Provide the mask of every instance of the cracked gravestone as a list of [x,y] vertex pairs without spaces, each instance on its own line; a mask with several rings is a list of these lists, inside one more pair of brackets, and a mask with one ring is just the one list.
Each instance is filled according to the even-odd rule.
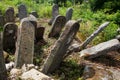
[[51,31],[50,32],[48,36],[49,38],[52,37],[59,37],[60,33],[61,33],[62,29],[64,26],[66,22],[66,18],[63,16],[58,15],[55,19],[52,25]]
[[16,50],[15,57],[16,55],[15,60],[15,66],[16,68],[20,68],[24,65],[22,64],[32,64],[33,62],[34,48],[34,42],[35,32],[35,28],[32,23],[28,20],[24,18],[24,19],[21,20],[20,27],[19,28],[17,41],[16,46]]
[[2,26],[3,27],[5,23],[5,20],[3,15],[0,15],[0,26]]
[[15,20],[15,18],[14,13],[15,15],[14,8],[12,7],[10,7],[6,10],[5,15],[5,20],[6,24],[8,22],[14,22]]
[[65,55],[67,51],[67,50],[76,34],[79,29],[79,23],[75,22],[77,21],[71,20],[70,21],[69,20],[65,26],[65,29],[59,38],[55,43],[52,49],[51,50],[51,51],[44,64],[41,70],[42,70],[43,73],[47,74],[53,72],[54,70],[58,68]]
[[73,9],[72,8],[68,8],[66,12],[66,21],[67,21],[71,20],[73,12]]
[[52,19],[47,23],[50,25],[52,25],[53,21],[54,21],[55,17],[59,15],[59,6],[56,4],[54,4],[52,8]]
[[106,42],[101,43],[97,45],[90,48],[85,49],[80,52],[80,57],[84,57],[93,58],[97,57],[101,55],[107,54],[108,52],[113,51],[120,49],[120,44],[119,40],[115,39],[111,39],[113,40],[110,40]]
[[15,23],[9,22],[11,23],[8,23],[4,25],[3,34],[3,50],[5,50],[5,51],[9,49],[14,49],[15,51],[15,45],[17,37],[17,31],[18,27]]
[[25,5],[23,4],[22,4],[18,6],[18,13],[19,11],[18,15],[20,19],[20,20],[26,17],[27,17],[27,9]]
[[7,80],[7,71],[5,66],[5,62],[3,54],[2,41],[2,36],[0,31],[0,80]]

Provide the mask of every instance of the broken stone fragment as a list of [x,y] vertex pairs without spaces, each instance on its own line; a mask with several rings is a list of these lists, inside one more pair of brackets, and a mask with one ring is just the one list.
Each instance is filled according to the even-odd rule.
[[101,43],[97,45],[90,48],[85,49],[80,52],[80,57],[84,57],[93,58],[97,57],[101,55],[103,55],[111,51],[115,51],[119,49],[120,48],[120,44],[119,40],[115,39],[111,39],[113,40],[110,40],[106,42]]
[[53,79],[46,75],[40,72],[35,69],[32,69],[22,74],[20,78],[23,80],[53,80]]

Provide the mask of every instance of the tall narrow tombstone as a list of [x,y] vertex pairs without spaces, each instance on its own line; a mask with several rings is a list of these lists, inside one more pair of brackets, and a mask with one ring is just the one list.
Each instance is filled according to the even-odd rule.
[[18,6],[18,13],[19,11],[18,15],[20,19],[20,20],[26,17],[27,17],[27,9],[25,5],[23,4],[22,4]]
[[6,10],[5,15],[5,20],[6,24],[8,22],[14,22],[15,20],[15,18],[14,13],[15,15],[14,8],[12,7],[10,7]]
[[66,54],[67,50],[76,34],[79,29],[79,23],[75,22],[77,21],[71,20],[64,26],[66,27],[64,31],[59,38],[55,43],[51,51],[44,64],[42,68],[42,72],[46,74],[53,72],[54,70],[58,68],[60,64],[63,59],[65,54]]
[[34,42],[35,32],[35,28],[31,23],[30,21],[26,19],[22,19],[19,29],[17,42],[16,45],[16,50],[15,57],[16,55],[15,59],[16,57],[15,62],[15,67],[20,68],[24,65],[22,64],[32,64],[33,62],[34,48]]
[[0,15],[0,27],[3,27],[5,23],[5,20],[3,15]]
[[12,49],[16,50],[15,49],[15,45],[17,37],[17,31],[18,27],[15,23],[11,22],[6,24],[5,25],[3,31],[3,50],[5,50],[5,51],[9,49],[11,50]]
[[66,21],[67,21],[71,20],[73,12],[73,9],[72,8],[68,8],[66,14]]
[[5,62],[3,54],[2,43],[2,36],[0,31],[0,80],[7,80],[7,71],[5,66]]
[[66,22],[66,18],[63,16],[58,15],[55,19],[52,25],[52,27],[50,32],[48,36],[49,37],[59,37],[60,33]]
[[59,15],[59,6],[56,4],[54,4],[52,8],[52,19],[47,23],[50,25],[52,25],[53,21],[54,21],[55,17]]

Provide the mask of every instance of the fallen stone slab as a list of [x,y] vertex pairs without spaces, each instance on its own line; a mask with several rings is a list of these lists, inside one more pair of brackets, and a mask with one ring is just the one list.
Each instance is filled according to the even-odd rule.
[[32,69],[22,74],[21,77],[22,80],[55,80],[46,75],[40,72],[35,69]]
[[110,40],[106,42],[101,43],[97,45],[90,48],[85,49],[80,52],[80,57],[84,57],[93,58],[97,57],[101,55],[103,55],[111,51],[114,51],[119,49],[120,48],[120,44],[119,40],[115,39],[111,39],[113,40]]

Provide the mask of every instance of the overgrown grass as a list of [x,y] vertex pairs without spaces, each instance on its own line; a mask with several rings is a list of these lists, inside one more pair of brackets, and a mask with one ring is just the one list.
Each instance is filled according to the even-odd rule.
[[[68,1],[67,3],[68,7],[64,7],[64,6],[59,8],[59,12],[61,16],[62,15],[65,16],[67,8],[70,7],[72,7],[74,11],[73,10],[73,15],[72,19],[76,20],[78,19],[82,19],[82,23],[80,24],[81,26],[79,32],[80,38],[82,38],[84,40],[98,28],[98,26],[107,21],[110,21],[110,25],[96,37],[92,43],[93,44],[97,44],[101,42],[106,41],[113,38],[117,35],[116,31],[119,26],[120,22],[120,11],[115,12],[117,13],[110,14],[104,13],[107,11],[103,11],[106,9],[100,11],[94,12],[93,13],[90,9],[90,7],[89,3],[83,2],[85,3],[81,4],[74,5]],[[15,12],[17,13],[18,11],[17,6],[21,4],[25,4],[27,8],[29,14],[32,11],[37,11],[37,12],[39,16],[39,18],[51,18],[52,8],[52,4],[50,4],[46,1],[44,1],[44,3],[40,4],[42,3],[37,3],[33,0],[3,0],[5,1],[0,1],[0,5],[2,13],[4,13],[7,8],[11,6],[15,8]]]

